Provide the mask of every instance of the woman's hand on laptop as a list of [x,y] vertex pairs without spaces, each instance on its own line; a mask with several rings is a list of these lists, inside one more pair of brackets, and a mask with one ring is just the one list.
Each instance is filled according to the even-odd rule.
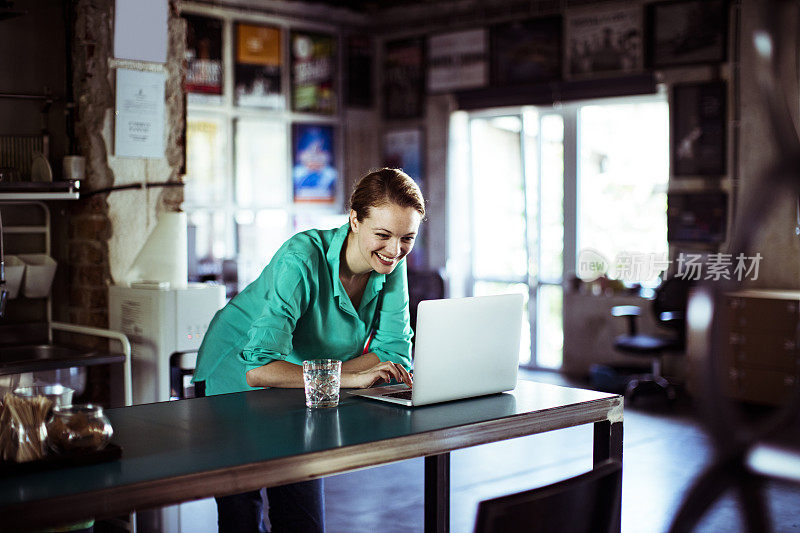
[[341,386],[344,388],[368,388],[382,380],[388,383],[394,378],[398,383],[405,383],[412,387],[412,378],[408,371],[401,365],[388,361],[377,364],[368,369],[360,371],[343,371],[341,377]]

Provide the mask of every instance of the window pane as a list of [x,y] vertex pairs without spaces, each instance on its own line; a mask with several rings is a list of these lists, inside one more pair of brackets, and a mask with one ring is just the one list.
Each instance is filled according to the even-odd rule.
[[579,142],[580,150],[579,173],[579,216],[578,226],[579,250],[590,248],[599,252],[613,265],[621,252],[665,255],[667,251],[666,195],[668,175],[669,132],[668,109],[666,102],[584,106],[579,111]]
[[531,363],[531,344],[530,317],[528,311],[529,290],[527,285],[520,283],[514,284],[491,282],[475,282],[473,289],[473,295],[478,296],[519,293],[524,295],[523,312],[523,317],[521,327],[520,356],[519,357],[520,364],[527,365]]
[[[203,209],[187,212],[188,224],[188,269],[189,279],[193,281],[223,280],[223,261],[235,256],[234,247],[232,221],[230,216],[225,210],[207,210]],[[232,292],[236,287],[231,287]]]
[[521,119],[517,116],[486,119],[472,119],[471,126],[474,226],[473,271],[474,277],[525,278],[528,268],[525,241],[526,227],[520,139]]
[[545,281],[560,282],[563,274],[563,200],[564,182],[563,145],[564,131],[563,118],[559,115],[545,115],[541,121],[541,210],[541,241],[539,279]]
[[236,123],[235,151],[236,155],[236,200],[238,206],[284,206],[289,200],[289,183],[287,141],[287,129],[283,123],[257,119],[239,119]]
[[325,212],[319,212],[309,211],[295,214],[293,232],[295,233],[312,229],[328,229],[342,227],[348,220],[348,215],[344,214]]
[[537,339],[536,364],[541,367],[550,368],[560,368],[562,363],[563,349],[563,288],[558,285],[540,285],[538,290],[537,303]]
[[238,242],[239,289],[241,290],[251,282],[256,279],[278,249],[290,234],[289,225],[289,215],[283,210],[274,209],[254,211],[241,210],[236,213],[236,219]]
[[226,178],[226,130],[223,119],[203,117],[189,117],[187,121],[186,143],[187,173],[185,192],[185,204],[190,205],[213,205],[223,203],[227,197]]
[[527,107],[523,108],[524,142],[525,187],[526,197],[527,219],[528,228],[527,232],[529,256],[529,275],[534,278],[539,275],[539,266],[536,259],[540,236],[539,226],[540,222],[539,189],[540,170],[539,123],[539,114],[536,108]]

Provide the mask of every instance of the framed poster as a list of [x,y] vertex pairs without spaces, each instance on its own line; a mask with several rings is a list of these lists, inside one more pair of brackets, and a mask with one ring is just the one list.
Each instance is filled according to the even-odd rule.
[[281,90],[281,30],[277,28],[238,23],[236,27],[237,39],[236,43],[235,86],[235,104],[242,106],[252,106],[273,109],[283,109],[285,101]]
[[429,92],[446,92],[455,90],[480,88],[486,86],[488,82],[488,32],[484,29],[474,29],[431,36],[428,40],[427,55],[428,70],[427,77],[427,88]]
[[188,102],[221,103],[223,74],[222,65],[222,20],[192,15],[182,15],[187,23],[187,37],[185,56],[187,63],[187,70],[185,82],[185,87]]
[[338,171],[336,167],[334,130],[333,126],[316,124],[293,124],[292,128],[293,154],[293,194],[295,202],[316,202],[331,203],[335,201],[336,188],[338,179]]
[[727,56],[728,0],[682,0],[648,4],[647,12],[648,45],[647,49],[648,65],[653,68],[660,68],[683,65],[724,62]]
[[382,143],[383,165],[392,168],[399,168],[414,179],[424,194],[422,161],[423,147],[423,132],[419,127],[407,129],[390,131],[384,134]]
[[671,167],[673,176],[723,176],[726,172],[726,84],[722,82],[706,82],[673,85],[670,109],[671,145]]
[[565,19],[566,51],[565,78],[584,78],[599,75],[622,75],[642,70],[643,62],[642,39],[642,8],[638,6],[628,6],[611,9],[584,9],[568,11]]
[[727,217],[727,193],[719,191],[709,192],[669,193],[667,213],[668,242],[685,242],[718,243],[724,242],[726,237]]
[[347,38],[347,54],[346,101],[348,106],[367,108],[372,107],[374,99],[373,90],[373,69],[374,55],[373,50],[374,42],[371,37],[364,35],[352,35]]
[[424,42],[422,38],[414,38],[405,40],[386,42],[384,52],[384,76],[383,80],[384,100],[384,116],[388,119],[402,119],[423,117],[424,111]]
[[292,80],[292,110],[301,112],[333,114],[336,110],[335,72],[336,64],[336,45],[335,38],[330,35],[306,32],[292,31],[291,36]]
[[540,82],[560,79],[562,74],[562,18],[557,16],[521,21],[517,21],[496,25],[491,28],[491,49],[492,85],[499,86]]

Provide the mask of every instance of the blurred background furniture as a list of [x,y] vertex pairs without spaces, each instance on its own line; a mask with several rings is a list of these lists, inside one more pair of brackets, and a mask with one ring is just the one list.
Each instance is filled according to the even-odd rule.
[[800,326],[800,290],[747,290],[728,293],[724,297],[722,325],[727,334],[721,346],[724,364],[727,369],[728,387],[727,392],[730,398],[747,402],[774,405],[781,405],[787,401],[800,380],[800,360],[797,342],[797,333]]
[[651,366],[650,373],[633,376],[628,383],[625,393],[627,398],[632,402],[638,395],[650,392],[663,392],[670,401],[675,399],[675,388],[662,376],[662,358],[664,353],[683,353],[686,345],[685,322],[687,300],[691,281],[676,277],[672,277],[664,281],[656,290],[651,309],[657,324],[665,330],[670,330],[669,334],[653,335],[642,333],[637,328],[637,318],[643,313],[639,306],[616,306],[611,309],[612,316],[626,318],[628,322],[627,333],[616,337],[614,341],[614,348],[622,353],[649,359]]
[[524,533],[549,532],[570,533],[606,533],[620,530],[618,507],[621,503],[616,498],[622,482],[622,463],[615,460],[608,460],[588,472],[563,481],[535,489],[479,502],[474,533]]
[[445,281],[443,276],[440,271],[426,270],[408,270],[407,275],[408,279],[409,301],[410,321],[412,329],[416,332],[416,321],[417,307],[420,302],[425,300],[438,299],[444,298],[445,292]]

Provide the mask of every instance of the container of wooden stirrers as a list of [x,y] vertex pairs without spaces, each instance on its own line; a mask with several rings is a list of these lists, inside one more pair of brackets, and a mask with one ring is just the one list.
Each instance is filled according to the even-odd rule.
[[4,396],[0,410],[0,459],[16,462],[25,462],[37,460],[43,458],[46,453],[45,443],[47,435],[45,423],[51,411],[52,401],[44,396],[22,397],[8,393]]

